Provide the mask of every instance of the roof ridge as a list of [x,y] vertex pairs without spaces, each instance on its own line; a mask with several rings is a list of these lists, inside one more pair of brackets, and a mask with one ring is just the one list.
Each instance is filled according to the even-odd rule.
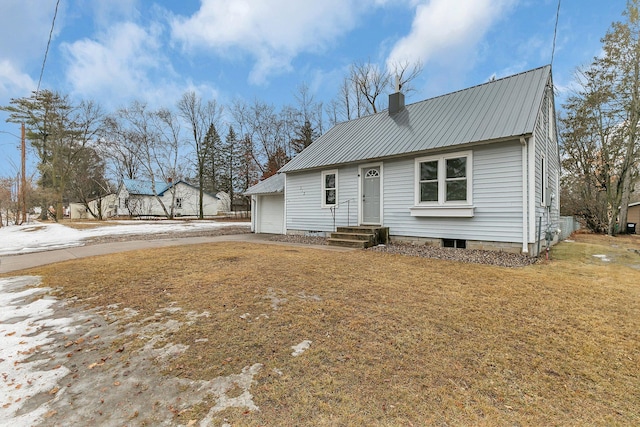
[[450,92],[425,99],[406,105],[409,106],[419,104],[425,102],[434,100],[443,97],[452,95],[458,93],[463,92],[483,86],[492,84],[496,83],[530,73],[532,73],[551,66],[552,65],[549,64],[525,71],[524,71],[511,75],[502,77],[498,79],[492,80],[472,86]]
[[484,141],[501,140],[510,137],[533,133],[543,97],[544,88],[551,75],[551,65],[543,66],[410,104],[401,112],[393,116],[384,111],[337,124],[281,168],[280,173],[365,160],[377,159]]
[[[487,85],[492,84],[520,76],[526,74],[538,71],[545,68],[551,68],[550,63],[545,65],[541,66],[514,74],[502,77],[498,79],[488,81],[464,88],[431,97],[407,104],[404,108],[411,106],[441,98]],[[377,112],[336,123],[336,126],[346,123],[350,123],[382,114],[388,114],[388,108]]]

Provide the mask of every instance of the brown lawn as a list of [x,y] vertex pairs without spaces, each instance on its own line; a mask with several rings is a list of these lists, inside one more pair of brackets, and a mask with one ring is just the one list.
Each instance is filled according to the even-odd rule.
[[[137,320],[171,305],[184,310],[166,315],[183,321],[186,311],[211,313],[172,335],[173,342],[190,346],[186,352],[172,361],[163,374],[207,380],[237,372],[256,363],[264,364],[250,390],[259,411],[227,409],[215,415],[214,424],[262,426],[474,425],[640,425],[640,269],[639,240],[634,237],[611,239],[595,236],[578,236],[576,243],[563,243],[552,249],[552,261],[516,270],[362,251],[336,252],[281,245],[225,243],[141,251],[61,263],[27,272],[44,276],[44,285],[61,288],[59,296],[78,298],[77,305],[98,307],[116,303],[138,310]],[[176,424],[202,418],[211,405],[203,403],[176,415]],[[291,347],[305,340],[312,341],[310,348],[296,358]],[[592,256],[605,254],[610,262]]]

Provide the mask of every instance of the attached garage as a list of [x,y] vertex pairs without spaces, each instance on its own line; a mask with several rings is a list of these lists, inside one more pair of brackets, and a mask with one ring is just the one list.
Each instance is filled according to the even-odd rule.
[[267,195],[257,196],[257,206],[260,210],[256,219],[256,232],[261,233],[284,234],[284,195],[280,194],[276,195]]
[[285,203],[284,194],[284,175],[277,174],[249,188],[244,194],[252,197],[251,218],[252,232],[259,233],[285,234],[284,219],[284,207]]

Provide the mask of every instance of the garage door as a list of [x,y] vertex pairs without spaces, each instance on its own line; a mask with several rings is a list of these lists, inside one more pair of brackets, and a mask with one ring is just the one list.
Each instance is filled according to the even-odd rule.
[[266,195],[259,197],[258,207],[259,211],[257,221],[258,219],[258,233],[264,233],[283,234],[284,202],[284,195]]

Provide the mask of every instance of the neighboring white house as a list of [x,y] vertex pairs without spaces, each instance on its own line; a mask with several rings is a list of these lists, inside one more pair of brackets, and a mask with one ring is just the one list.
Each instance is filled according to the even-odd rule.
[[271,230],[287,234],[329,234],[336,226],[373,225],[388,227],[392,239],[442,245],[503,250],[537,255],[539,239],[543,246],[547,235],[554,241],[559,219],[559,173],[560,169],[551,66],[540,68],[405,106],[403,93],[390,94],[389,110],[335,125],[279,170],[282,182],[281,212],[274,207],[279,192],[261,182],[247,191],[254,199],[255,231],[259,232],[282,220],[281,232],[275,225]]
[[96,219],[98,215],[98,203],[100,203],[102,215],[102,219],[107,219],[116,215],[117,211],[117,197],[114,193],[92,200],[88,202],[88,208],[82,203],[69,203],[70,219]]
[[[174,217],[187,216],[199,216],[199,188],[184,181],[168,182],[170,183],[125,179],[120,186],[117,195],[117,216],[148,217],[166,216],[165,210],[170,213],[173,205],[173,213]],[[205,218],[218,215],[220,197],[204,192],[203,199],[203,210]]]

